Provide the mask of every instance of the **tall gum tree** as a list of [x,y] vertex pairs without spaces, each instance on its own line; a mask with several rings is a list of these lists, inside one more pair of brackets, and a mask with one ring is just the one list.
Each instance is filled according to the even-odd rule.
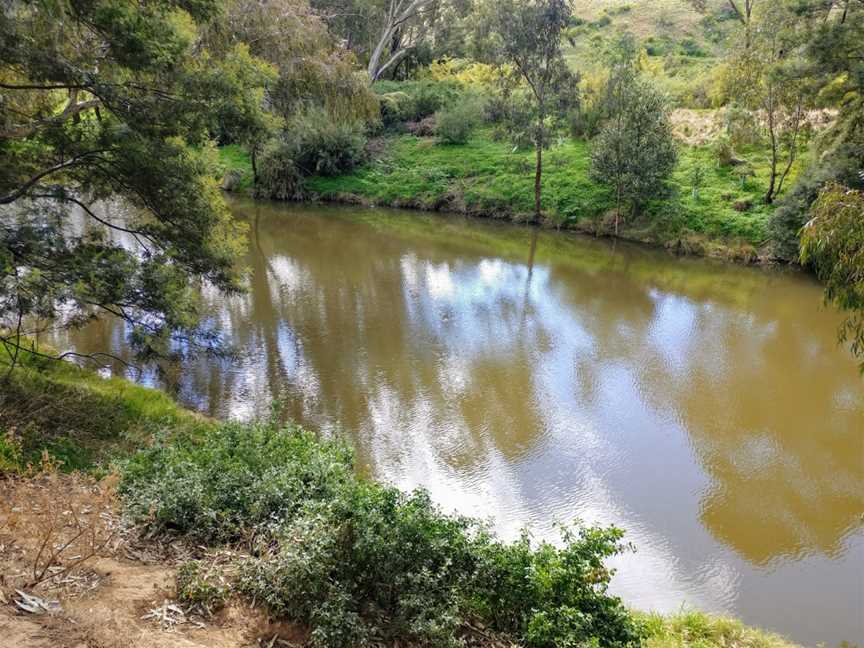
[[538,220],[542,214],[542,190],[543,150],[550,145],[552,136],[557,131],[564,119],[578,103],[578,77],[569,68],[564,58],[562,48],[562,33],[568,24],[572,14],[571,3],[566,0],[503,0],[492,3],[488,15],[489,51],[505,72],[501,77],[505,91],[519,97],[520,85],[525,99],[514,112],[510,125],[514,134],[521,136],[526,132],[535,149],[534,214]]

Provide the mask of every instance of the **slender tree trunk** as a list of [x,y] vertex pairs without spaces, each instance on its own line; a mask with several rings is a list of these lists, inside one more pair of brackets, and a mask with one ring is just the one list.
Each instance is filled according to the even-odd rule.
[[769,134],[771,142],[771,163],[769,183],[768,189],[765,196],[765,200],[766,204],[772,204],[774,200],[778,161],[778,148],[775,125],[774,121],[775,119],[773,107],[773,101],[769,102],[768,121]]
[[539,222],[541,215],[541,203],[542,181],[542,141],[538,141],[536,148],[536,157],[535,180],[534,186],[535,202],[535,219]]
[[257,155],[257,145],[252,145],[250,152],[250,158],[253,174],[253,184],[257,185],[258,183]]

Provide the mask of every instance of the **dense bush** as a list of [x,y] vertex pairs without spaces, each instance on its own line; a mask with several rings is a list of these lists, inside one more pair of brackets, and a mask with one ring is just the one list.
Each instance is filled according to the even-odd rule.
[[[441,513],[425,492],[404,493],[354,477],[350,454],[340,443],[321,441],[300,429],[263,425],[228,424],[200,440],[173,445],[160,444],[137,455],[124,469],[121,487],[130,515],[157,532],[181,533],[199,542],[231,542],[246,538],[252,553],[241,563],[236,590],[267,606],[276,617],[309,625],[314,646],[352,648],[396,639],[426,646],[460,646],[470,624],[479,624],[528,647],[591,646],[614,648],[639,645],[639,629],[619,600],[606,592],[611,574],[603,560],[621,551],[621,532],[614,529],[581,529],[576,533],[565,533],[562,547],[532,544],[526,536],[514,543],[499,542],[477,521]],[[202,580],[200,570],[190,565],[180,583],[191,598],[222,601],[224,594]]]
[[308,501],[333,498],[342,485],[352,479],[351,453],[340,444],[318,443],[310,433],[294,429],[280,429],[268,424],[253,425],[225,424],[214,430],[202,444],[188,439],[158,443],[134,456],[123,467],[120,488],[127,509],[131,516],[155,532],[177,532],[200,542],[221,543],[236,542],[267,530],[296,514]]
[[454,81],[442,81],[424,80],[422,81],[394,82],[383,81],[376,83],[374,89],[380,96],[382,123],[388,127],[411,121],[419,121],[458,101],[463,91],[461,85]]
[[303,178],[314,175],[331,176],[349,172],[362,163],[366,155],[366,138],[361,124],[352,121],[334,122],[324,111],[316,110],[297,115],[289,122],[281,136],[268,143],[261,155],[258,166],[258,181],[254,190],[257,196],[282,200],[291,200],[303,198]]
[[481,97],[472,95],[466,97],[460,101],[436,113],[436,135],[441,142],[447,144],[465,144],[481,122],[484,114],[484,105]]
[[616,196],[616,235],[622,206],[626,204],[634,213],[642,208],[648,200],[659,195],[664,189],[677,161],[677,150],[673,138],[666,100],[649,82],[624,71],[610,82],[607,104],[610,117],[592,144],[590,175],[594,180],[610,187]]
[[834,181],[854,189],[864,190],[864,177],[860,176],[861,162],[864,157],[864,118],[859,117],[841,125],[844,130],[838,135],[836,143],[816,142],[814,147],[817,151],[823,149],[812,161],[797,180],[791,191],[782,197],[768,224],[768,228],[774,254],[783,260],[796,261],[799,251],[799,233],[810,218],[810,208],[824,186]]
[[336,122],[332,120],[321,110],[307,112],[297,116],[289,122],[285,136],[292,146],[295,165],[303,175],[317,175],[332,176],[351,171],[365,159],[366,140],[362,125],[350,121]]
[[282,139],[275,139],[266,145],[258,162],[258,178],[253,191],[257,197],[269,198],[279,200],[294,200],[302,197],[303,177],[295,163],[295,149],[293,145]]

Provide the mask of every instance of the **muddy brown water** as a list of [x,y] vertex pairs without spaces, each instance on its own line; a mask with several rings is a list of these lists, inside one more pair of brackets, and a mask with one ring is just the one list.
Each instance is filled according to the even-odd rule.
[[[249,293],[231,298],[208,290],[204,295],[213,321],[242,354],[236,361],[190,360],[165,383],[148,373],[138,379],[167,388],[186,404],[214,416],[246,419],[267,413],[273,399],[280,399],[287,415],[308,426],[351,438],[363,471],[402,488],[426,487],[443,508],[491,519],[501,535],[512,537],[525,525],[538,537],[556,537],[555,522],[583,521],[621,526],[637,551],[617,558],[613,589],[634,607],[667,611],[690,607],[731,614],[807,645],[864,641],[864,384],[850,355],[835,343],[840,316],[822,305],[820,286],[802,273],[738,267],[706,260],[678,259],[657,250],[509,225],[390,210],[238,203],[232,209],[250,225],[248,265],[253,271]],[[123,327],[106,320],[74,334],[55,334],[54,345],[125,354]]]

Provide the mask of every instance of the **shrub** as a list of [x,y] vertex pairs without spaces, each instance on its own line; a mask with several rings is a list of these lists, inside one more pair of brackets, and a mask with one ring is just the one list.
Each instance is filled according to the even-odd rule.
[[[535,547],[526,535],[513,544],[496,540],[480,522],[440,512],[424,491],[407,493],[360,479],[352,471],[350,453],[339,443],[322,441],[302,430],[267,424],[227,424],[201,439],[173,445],[159,444],[140,453],[124,467],[120,490],[133,517],[158,532],[180,533],[199,541],[231,542],[250,537],[251,555],[239,563],[236,590],[265,605],[275,617],[309,626],[312,645],[329,648],[356,647],[395,640],[426,646],[458,646],[469,623],[477,622],[530,648],[587,645],[618,648],[638,645],[640,629],[617,598],[606,593],[611,574],[603,561],[622,550],[620,530],[586,529],[564,535],[561,549],[545,542]],[[220,600],[222,594],[203,576],[200,565],[185,567],[177,584],[192,599]]]
[[396,91],[381,95],[380,100],[381,118],[382,122],[385,127],[391,127],[397,124],[409,121],[413,117],[414,111],[412,98],[407,93],[400,91]]
[[341,444],[316,441],[310,433],[293,428],[278,428],[271,424],[223,424],[208,435],[202,444],[186,438],[169,443],[162,441],[137,454],[124,465],[119,489],[131,517],[154,532],[183,534],[199,542],[226,543],[239,541],[292,517],[307,501],[332,497],[352,476],[351,452]]
[[230,595],[230,586],[217,569],[211,567],[200,561],[190,561],[181,565],[177,572],[176,581],[177,597],[179,601],[199,607],[208,614],[216,612],[224,606]]
[[379,93],[381,98],[382,122],[389,127],[409,121],[417,122],[435,113],[445,107],[457,101],[462,93],[462,85],[452,80],[443,81],[423,80],[402,82],[383,81],[375,84],[374,90]]
[[618,233],[618,219],[625,202],[635,211],[661,192],[677,161],[677,154],[665,99],[647,81],[634,77],[625,71],[611,81],[607,102],[610,118],[592,144],[591,165],[590,173],[593,179],[610,187],[618,200],[614,232]]
[[759,123],[757,117],[753,112],[734,104],[726,108],[724,119],[726,133],[732,146],[740,147],[755,144],[761,139]]
[[483,102],[479,97],[470,96],[457,103],[436,113],[436,129],[435,133],[440,142],[447,144],[465,144],[481,122],[484,110]]
[[256,196],[284,200],[302,199],[304,177],[314,175],[332,176],[348,172],[364,161],[366,154],[366,139],[361,125],[352,122],[334,123],[325,112],[319,110],[297,115],[288,125],[282,135],[266,145],[259,162],[258,182],[255,188]]
[[727,167],[732,165],[735,159],[735,158],[733,149],[730,138],[724,135],[717,138],[712,147],[714,156],[719,167]]
[[296,166],[294,146],[282,139],[275,139],[266,145],[260,157],[258,164],[258,180],[254,189],[255,197],[269,198],[279,200],[294,200],[302,197],[303,177]]
[[315,175],[332,176],[351,171],[364,161],[366,141],[361,124],[350,122],[334,122],[323,111],[315,110],[297,116],[287,125],[285,137],[292,145],[295,166],[304,175]]

